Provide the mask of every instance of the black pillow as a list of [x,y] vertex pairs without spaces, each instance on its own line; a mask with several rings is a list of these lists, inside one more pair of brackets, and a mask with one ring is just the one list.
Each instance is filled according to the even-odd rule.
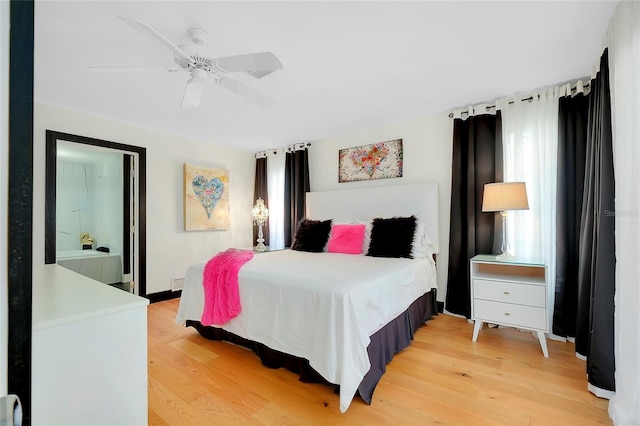
[[312,252],[322,252],[328,241],[331,229],[332,221],[331,219],[323,221],[316,220],[302,219],[299,223],[296,230],[294,241],[291,247],[292,250]]
[[371,238],[367,256],[380,257],[411,258],[412,247],[416,225],[416,216],[408,217],[378,218],[373,219],[372,223]]

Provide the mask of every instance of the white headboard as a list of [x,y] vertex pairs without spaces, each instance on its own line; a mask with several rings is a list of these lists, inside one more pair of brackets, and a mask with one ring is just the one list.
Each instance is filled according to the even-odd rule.
[[414,215],[425,224],[427,232],[437,254],[439,250],[438,203],[438,185],[436,181],[427,183],[340,190],[309,192],[306,197],[306,217],[319,220],[333,219],[334,223],[350,221],[356,219],[367,221],[379,217],[383,218]]

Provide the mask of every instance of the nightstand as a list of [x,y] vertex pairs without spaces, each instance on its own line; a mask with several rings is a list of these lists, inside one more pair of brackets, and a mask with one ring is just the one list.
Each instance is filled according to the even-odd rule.
[[476,342],[480,330],[484,322],[530,330],[537,334],[544,356],[548,358],[548,353],[545,335],[548,330],[548,316],[546,276],[546,268],[545,263],[521,259],[497,260],[495,255],[477,255],[470,260],[471,306],[471,319],[475,321],[472,341]]

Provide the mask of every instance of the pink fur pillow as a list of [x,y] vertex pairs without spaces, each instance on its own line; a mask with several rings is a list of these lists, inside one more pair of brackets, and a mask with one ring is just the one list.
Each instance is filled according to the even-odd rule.
[[365,234],[365,224],[334,224],[331,229],[331,233],[327,248],[328,252],[336,253],[355,254],[362,254],[362,246]]

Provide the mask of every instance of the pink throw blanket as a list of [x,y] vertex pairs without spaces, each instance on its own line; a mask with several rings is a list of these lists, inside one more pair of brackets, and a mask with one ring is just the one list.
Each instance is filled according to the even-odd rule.
[[206,263],[203,273],[204,301],[204,307],[201,322],[204,326],[213,325],[222,325],[239,314],[241,310],[239,293],[238,274],[241,267],[253,257],[253,250],[240,250],[232,248],[217,254]]

